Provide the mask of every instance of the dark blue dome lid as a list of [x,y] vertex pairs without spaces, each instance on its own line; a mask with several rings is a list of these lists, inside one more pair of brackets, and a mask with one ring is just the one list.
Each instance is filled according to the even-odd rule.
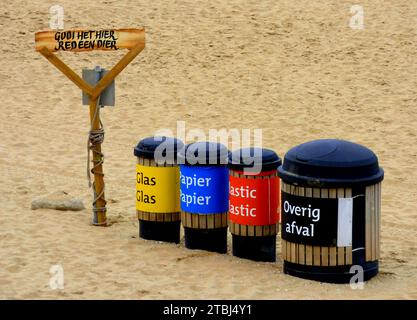
[[186,145],[181,151],[178,155],[179,162],[182,164],[203,166],[218,165],[226,165],[229,152],[226,146],[222,144],[213,142],[197,142]]
[[148,137],[140,141],[134,149],[134,155],[138,157],[142,157],[150,159],[155,159],[155,152],[158,147],[161,146],[162,150],[161,156],[165,158],[171,159],[175,160],[177,157],[177,153],[185,146],[181,140],[174,138],[162,136],[156,136],[154,137]]
[[249,147],[251,148],[244,148],[236,150],[229,154],[228,163],[228,168],[235,170],[240,170],[253,168],[255,171],[259,168],[261,172],[263,172],[277,169],[282,163],[281,159],[274,151],[269,149],[263,148]]
[[312,186],[339,186],[368,185],[376,183],[382,180],[384,176],[383,169],[379,167],[377,156],[369,149],[361,145],[343,140],[329,139],[323,139],[305,143],[297,146],[288,151],[284,158],[283,165],[278,168],[279,175],[285,182],[305,184]]

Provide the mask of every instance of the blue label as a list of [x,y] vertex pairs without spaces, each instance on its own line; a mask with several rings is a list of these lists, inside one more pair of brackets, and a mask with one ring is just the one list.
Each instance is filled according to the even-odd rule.
[[228,211],[229,189],[229,184],[228,169],[224,166],[192,166],[180,165],[180,172],[181,210],[193,213],[205,214],[222,213]]

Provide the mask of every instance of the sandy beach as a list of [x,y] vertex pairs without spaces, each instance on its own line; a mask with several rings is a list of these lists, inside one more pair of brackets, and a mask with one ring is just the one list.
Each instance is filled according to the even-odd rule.
[[[417,299],[417,224],[416,213],[417,191],[417,131],[416,127],[417,81],[417,2],[408,0],[382,1],[361,0],[359,4],[364,7],[364,30],[354,30],[349,27],[351,1],[339,0],[325,1],[256,0],[170,1],[59,1],[65,10],[65,29],[82,28],[146,28],[146,49],[116,78],[116,106],[104,108],[101,114],[106,133],[103,149],[106,157],[104,167],[110,226],[105,228],[91,226],[91,193],[86,180],[87,138],[89,127],[88,107],[81,104],[81,91],[34,49],[34,33],[49,28],[50,8],[56,1],[3,2],[0,11],[0,55],[2,63],[0,70],[0,244],[0,299]],[[185,121],[186,129],[263,129],[263,147],[274,149],[282,158],[291,147],[310,140],[324,138],[345,139],[365,145],[376,153],[385,172],[382,188],[382,213],[380,273],[360,290],[353,290],[347,285],[326,284],[296,278],[283,274],[279,241],[277,263],[261,263],[235,258],[230,252],[224,255],[185,248],[183,243],[176,245],[139,239],[135,207],[135,158],[132,150],[139,140],[164,128],[176,131],[178,121]],[[87,209],[80,211],[31,210],[31,200],[61,189],[83,200]],[[80,75],[82,69],[98,65],[110,69],[126,52],[57,53]],[[66,284],[62,290],[52,290],[49,284],[52,265],[62,265]]]

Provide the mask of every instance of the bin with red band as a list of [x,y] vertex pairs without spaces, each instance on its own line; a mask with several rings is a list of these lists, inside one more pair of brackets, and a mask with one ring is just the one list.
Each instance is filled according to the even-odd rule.
[[258,148],[243,148],[235,151],[229,155],[228,165],[229,169],[229,226],[232,236],[233,255],[243,258],[259,261],[268,261],[272,262],[276,260],[276,235],[277,235],[280,210],[280,181],[277,174],[277,169],[281,164],[281,159],[273,150]]

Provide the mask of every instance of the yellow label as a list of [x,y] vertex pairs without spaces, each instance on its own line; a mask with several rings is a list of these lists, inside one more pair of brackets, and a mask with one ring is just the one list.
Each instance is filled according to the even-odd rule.
[[176,212],[180,211],[180,190],[179,167],[154,167],[139,165],[136,166],[136,209],[141,211],[150,212]]

